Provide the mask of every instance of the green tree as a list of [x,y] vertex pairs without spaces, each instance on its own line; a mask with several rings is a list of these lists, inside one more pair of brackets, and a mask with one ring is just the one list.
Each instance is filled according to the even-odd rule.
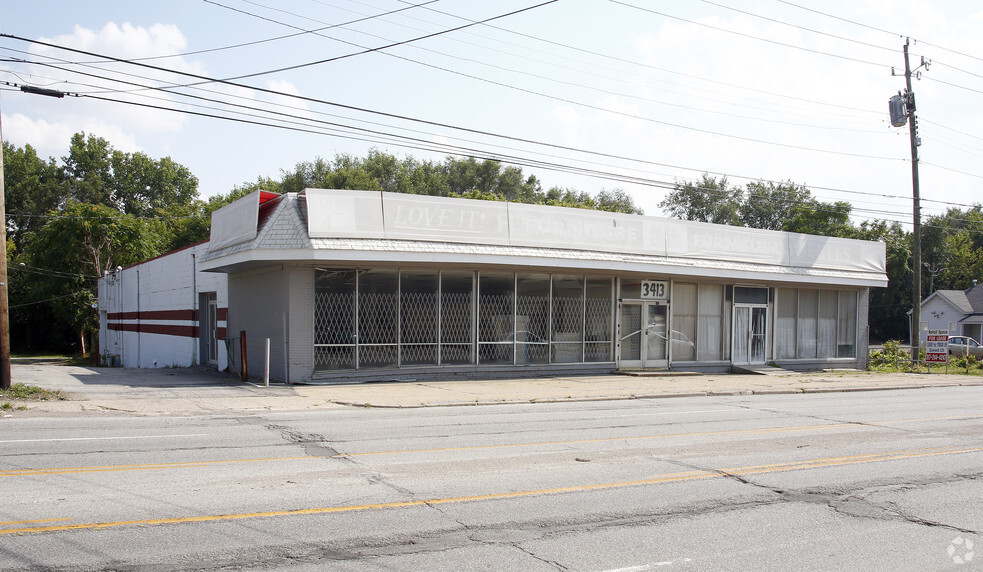
[[56,208],[68,198],[70,190],[61,167],[51,157],[46,161],[38,157],[34,148],[28,144],[21,149],[3,141],[3,163],[5,183],[4,193],[5,207],[8,218],[7,233],[15,251],[21,250],[26,233],[38,230],[45,223],[47,213]]
[[96,298],[96,282],[100,276],[120,266],[128,266],[159,255],[162,251],[164,231],[160,222],[122,214],[110,207],[69,201],[61,210],[52,212],[52,218],[36,233],[30,234],[27,239],[27,259],[29,266],[43,270],[36,278],[37,287],[32,294],[58,302],[52,305],[56,316],[73,325],[79,336],[83,354],[86,350],[85,339],[97,330],[96,314],[92,308]]
[[761,229],[782,230],[786,222],[796,213],[802,212],[802,207],[810,207],[816,204],[811,193],[807,188],[795,184],[790,181],[778,184],[771,182],[758,181],[747,184],[745,193],[738,208],[739,216],[744,226]]
[[139,216],[155,216],[159,210],[187,203],[198,196],[198,180],[188,169],[167,157],[155,160],[142,153],[125,153],[114,149],[108,141],[91,134],[77,133],[72,136],[68,155],[63,157],[65,176],[69,186],[71,198],[82,203],[105,205],[116,209],[121,213]]
[[850,220],[850,214],[852,210],[850,203],[843,201],[828,203],[813,200],[807,203],[794,206],[790,210],[785,221],[781,224],[780,229],[785,231],[825,236],[849,238],[855,237],[857,232]]
[[871,289],[870,296],[868,321],[871,340],[882,341],[893,339],[907,339],[909,334],[907,313],[911,308],[912,301],[913,275],[911,271],[911,234],[904,231],[899,222],[888,223],[884,221],[863,221],[857,228],[854,238],[884,242],[886,253],[886,272],[888,279],[888,287]]
[[725,176],[719,180],[705,173],[699,182],[676,183],[673,190],[658,205],[670,216],[686,220],[743,226],[740,216],[740,207],[742,203],[742,193],[740,189],[729,187]]

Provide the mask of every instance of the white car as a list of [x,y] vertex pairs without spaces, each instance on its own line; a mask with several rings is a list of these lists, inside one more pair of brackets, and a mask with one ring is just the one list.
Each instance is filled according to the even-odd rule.
[[972,355],[983,360],[983,346],[973,338],[965,336],[951,336],[948,341],[949,353],[954,356]]

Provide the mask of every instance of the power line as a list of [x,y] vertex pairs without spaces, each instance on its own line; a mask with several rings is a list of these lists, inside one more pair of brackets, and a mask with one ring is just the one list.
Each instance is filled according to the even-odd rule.
[[[810,8],[785,0],[776,0],[779,2],[803,10],[855,25],[868,29],[884,33],[896,37],[905,37],[905,35],[852,20],[834,15]],[[941,46],[936,44],[932,44],[922,40],[918,41],[927,46],[943,50],[983,62],[983,58]]]
[[820,35],[873,48],[894,52],[893,48],[878,45],[814,29],[794,24],[777,19],[764,16],[708,0],[699,0],[705,3],[756,18]]
[[22,303],[8,306],[10,309],[29,306],[41,304],[53,301],[72,297],[72,298],[76,297],[76,293],[69,294],[63,295],[47,299],[33,302]]
[[888,68],[891,66],[870,61],[817,50],[749,34],[715,26],[691,20],[620,1],[621,0],[607,0],[610,2],[641,11],[703,27],[743,37],[811,53],[878,67]]
[[[570,50],[582,54],[586,54],[604,59],[687,78],[751,92],[810,104],[861,112],[868,114],[883,115],[882,111],[878,111],[842,105],[832,104],[827,101],[803,98],[722,81],[693,74],[682,72],[611,55],[521,32],[486,23],[482,26],[510,34]],[[432,12],[468,21],[472,20],[447,12],[428,7],[423,7],[424,11]],[[553,54],[532,48],[522,48],[529,49],[578,62],[585,63],[581,60]],[[397,0],[407,4],[409,0]]]
[[[325,59],[242,75],[226,78],[222,80],[209,79],[204,82],[229,82],[308,67],[336,61],[347,58],[385,50],[394,47],[438,36],[470,27],[486,21],[492,21],[511,16],[554,3],[560,0],[546,0],[545,2],[491,17],[478,22],[466,24],[417,37],[372,48],[368,48],[360,52],[345,54]],[[181,87],[190,87],[198,84],[188,84]],[[205,0],[211,3],[219,5],[212,0]]]
[[[267,72],[259,72],[229,79],[218,79],[191,73],[167,69],[139,62],[97,54],[91,52],[56,45],[45,42],[35,41],[35,43],[83,54],[111,59],[120,63],[126,63],[204,80],[197,83],[185,84],[173,87],[159,87],[154,89],[170,92],[179,87],[193,87],[206,83],[217,83],[254,90],[265,93],[294,98],[305,101],[338,107],[349,110],[380,115],[396,119],[423,123],[429,125],[458,130],[495,137],[504,137],[531,143],[532,141],[509,137],[479,130],[472,129],[354,106],[255,86],[251,86],[233,81],[242,77],[253,77]],[[855,153],[790,144],[719,132],[655,119],[583,103],[573,100],[520,88],[514,89],[543,96],[558,101],[661,125],[744,141],[814,152],[818,152],[842,156],[892,161],[905,161],[901,158]],[[26,41],[32,41],[22,37],[1,33],[0,36]]]
[[[712,109],[701,108],[653,99],[631,93],[624,93],[602,88],[595,85],[582,84],[496,65],[486,61],[463,57],[420,46],[413,46],[414,48],[442,56],[465,61],[508,72],[616,96],[706,113],[764,122],[818,129],[872,133],[885,133],[881,130],[864,130],[824,125],[806,124],[788,121],[743,115]],[[507,83],[494,80],[387,52],[383,52],[384,55],[452,74],[537,96],[554,99],[555,96],[523,88]],[[241,10],[233,9],[238,12],[291,28],[300,29],[290,24]],[[569,99],[561,99],[562,102],[604,111],[612,111]],[[314,35],[362,48],[366,47],[356,43],[318,33]],[[388,40],[382,36],[360,32],[378,39]],[[598,76],[608,80],[621,81],[611,77]],[[732,105],[744,105],[727,102]],[[712,98],[711,101],[721,102]],[[255,2],[250,4],[261,5]]]
[[[536,141],[526,140],[519,140],[526,142],[567,150],[618,159],[678,169],[688,170],[698,172],[705,172],[705,170],[685,167],[652,161],[641,160],[628,157],[590,151],[588,150],[550,144]],[[410,148],[433,151],[436,150],[432,142],[409,138],[405,136],[391,134],[333,123],[320,121],[320,123],[325,123],[348,129],[353,129],[370,132],[378,136],[389,137],[398,137],[404,140],[401,144]],[[811,188],[862,195],[876,196],[890,198],[904,198],[881,194],[817,186],[812,186]],[[473,149],[463,149],[456,147],[442,149],[442,151],[460,155],[474,155],[477,151]],[[240,107],[302,119],[309,121],[314,121],[309,119],[297,116],[264,110],[248,106],[218,102],[224,105],[233,105]],[[748,176],[723,173],[712,173],[718,175],[729,176],[733,178],[754,180],[758,178]],[[611,173],[606,173],[605,178],[609,178],[623,182],[633,182],[635,178],[613,177]],[[515,158],[498,154],[493,157],[487,157],[496,160],[500,160],[504,159],[508,162],[517,162]],[[207,98],[176,92],[174,94],[212,101],[218,101]],[[408,139],[424,144],[427,146],[413,145],[408,145],[404,142]],[[382,140],[376,139],[357,138],[349,136],[349,138],[358,140],[379,142]],[[149,106],[171,111],[183,111],[157,106]],[[947,203],[943,201],[933,201],[944,204],[951,204],[961,206],[969,206],[956,203]],[[223,118],[225,117],[209,114],[196,114],[211,117]],[[247,123],[252,123],[260,125],[267,125],[261,122],[243,121]],[[106,100],[123,103],[131,103],[112,99]],[[529,166],[537,166],[534,164],[527,162],[522,164]],[[321,133],[321,132],[309,130],[301,130],[313,133]],[[498,136],[503,137],[509,138],[506,136]]]

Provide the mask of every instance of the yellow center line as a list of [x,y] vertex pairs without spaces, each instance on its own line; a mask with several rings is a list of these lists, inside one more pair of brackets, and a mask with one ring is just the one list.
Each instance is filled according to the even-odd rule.
[[721,478],[729,474],[754,474],[779,471],[799,470],[932,456],[981,452],[983,447],[963,449],[945,449],[935,448],[888,452],[865,455],[823,458],[780,465],[765,465],[716,470],[697,470],[659,475],[646,479],[531,490],[494,493],[466,496],[370,504],[216,515],[207,515],[109,522],[54,525],[13,529],[0,529],[0,535],[32,533],[45,533],[74,530],[90,530],[135,525],[155,525],[226,521],[259,518],[312,515],[404,508],[429,505],[511,499],[631,487],[712,478]]

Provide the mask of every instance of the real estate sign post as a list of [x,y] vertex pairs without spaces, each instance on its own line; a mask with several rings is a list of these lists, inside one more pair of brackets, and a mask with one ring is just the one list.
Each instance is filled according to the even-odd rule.
[[927,337],[926,354],[926,361],[928,364],[937,363],[947,363],[948,353],[948,330],[938,329],[929,329]]

